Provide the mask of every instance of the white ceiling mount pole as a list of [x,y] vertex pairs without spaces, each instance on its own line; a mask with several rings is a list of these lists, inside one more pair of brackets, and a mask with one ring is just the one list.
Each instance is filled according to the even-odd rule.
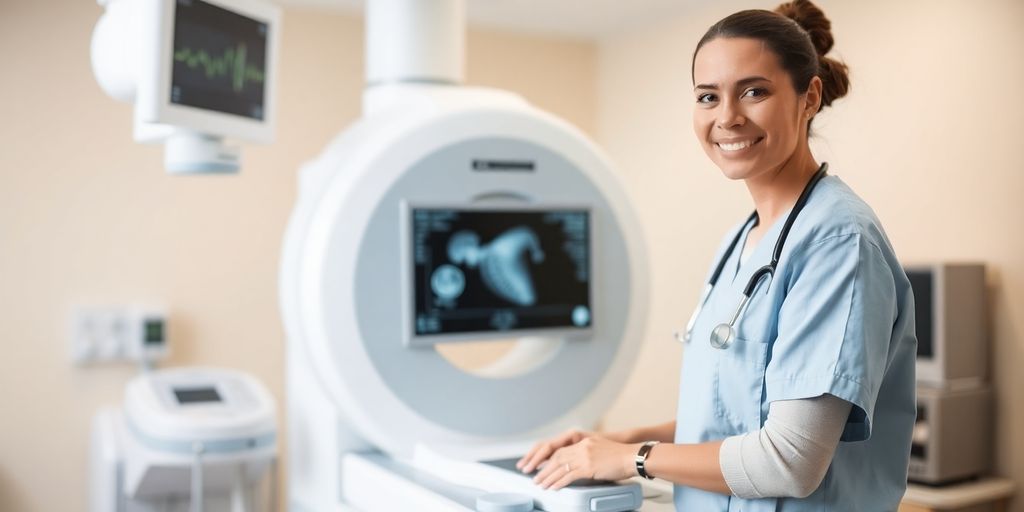
[[465,0],[367,0],[366,37],[366,54],[367,88],[379,85],[401,83],[461,84],[464,76],[465,20]]

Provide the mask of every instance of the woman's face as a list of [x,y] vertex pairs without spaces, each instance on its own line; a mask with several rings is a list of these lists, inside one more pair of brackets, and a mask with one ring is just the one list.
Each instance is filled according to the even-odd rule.
[[779,64],[777,56],[759,40],[746,38],[717,38],[705,44],[696,55],[694,62],[694,93],[697,104],[694,113],[694,130],[705,151],[729,179],[746,179],[781,169],[802,143],[806,147],[807,122],[816,110],[821,80],[815,77],[808,92],[798,96],[787,73]]

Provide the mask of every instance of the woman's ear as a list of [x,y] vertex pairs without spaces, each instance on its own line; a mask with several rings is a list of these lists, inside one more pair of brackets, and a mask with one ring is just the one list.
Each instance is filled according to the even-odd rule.
[[822,91],[823,85],[822,80],[817,76],[812,77],[807,90],[804,96],[804,114],[806,118],[811,118],[819,111],[822,100]]

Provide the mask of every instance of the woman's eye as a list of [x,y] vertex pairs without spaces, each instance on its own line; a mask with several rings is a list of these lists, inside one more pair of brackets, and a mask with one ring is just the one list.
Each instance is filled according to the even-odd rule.
[[704,104],[711,103],[717,100],[713,94],[707,93],[697,96],[697,102]]
[[761,97],[766,95],[767,91],[762,88],[752,88],[745,91],[743,95],[745,97]]

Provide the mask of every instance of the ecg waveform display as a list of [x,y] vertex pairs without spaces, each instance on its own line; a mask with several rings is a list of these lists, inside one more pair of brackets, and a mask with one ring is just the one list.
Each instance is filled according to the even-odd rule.
[[412,252],[415,305],[414,332],[417,336],[456,333],[504,331],[526,329],[571,328],[585,329],[593,325],[590,301],[590,218],[587,210],[506,211],[494,210],[412,209]]
[[230,79],[231,90],[235,93],[240,93],[245,89],[247,82],[251,84],[262,84],[264,80],[263,68],[255,66],[246,61],[247,47],[244,43],[240,43],[234,48],[228,48],[220,55],[210,55],[204,50],[193,50],[187,47],[175,51],[174,56],[175,63],[183,63],[189,69],[203,72],[206,81],[220,80],[225,77]]
[[267,49],[268,27],[266,23],[199,0],[177,0],[175,7],[174,46],[170,101],[174,103],[262,120],[265,113],[265,83],[267,71]]

